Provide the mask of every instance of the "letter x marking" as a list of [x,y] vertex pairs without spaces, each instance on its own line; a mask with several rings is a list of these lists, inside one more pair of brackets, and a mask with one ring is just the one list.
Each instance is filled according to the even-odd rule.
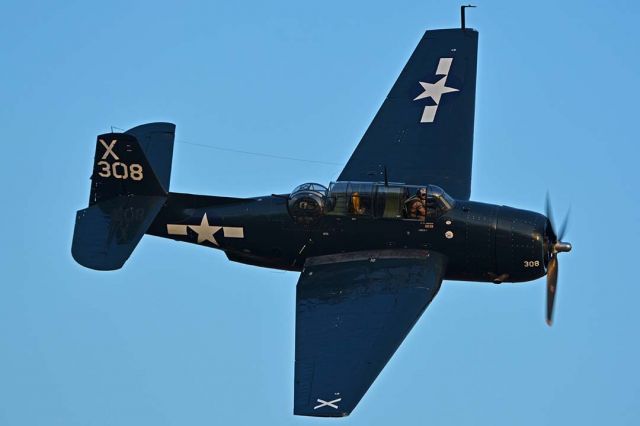
[[104,141],[105,140],[99,139],[99,141],[103,146],[105,149],[105,153],[102,155],[101,160],[105,160],[110,154],[115,160],[119,160],[119,158],[113,151],[113,147],[114,149],[116,142],[117,144],[117,140],[113,139],[109,145]]
[[314,410],[327,406],[336,409],[338,409],[338,405],[336,403],[341,401],[341,397],[330,401],[326,401],[321,399],[317,399],[317,400],[320,404],[314,407]]

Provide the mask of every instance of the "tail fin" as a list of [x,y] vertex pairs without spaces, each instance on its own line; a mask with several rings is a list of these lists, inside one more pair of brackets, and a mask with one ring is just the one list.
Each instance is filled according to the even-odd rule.
[[114,270],[122,267],[160,210],[166,200],[169,189],[175,125],[168,123],[150,123],[133,128],[123,133],[110,133],[98,136],[97,140],[89,203],[89,207],[77,212],[72,248],[72,255],[77,262],[86,267],[99,270]]
[[97,138],[89,206],[119,196],[142,195],[167,195],[169,188],[175,125],[168,123],[152,123],[136,127],[123,133],[110,133],[101,135]]

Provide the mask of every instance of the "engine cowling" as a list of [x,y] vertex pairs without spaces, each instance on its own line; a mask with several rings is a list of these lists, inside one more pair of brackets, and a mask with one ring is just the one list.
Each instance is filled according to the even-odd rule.
[[499,208],[495,237],[496,263],[498,276],[503,278],[502,281],[516,282],[534,280],[546,274],[547,254],[545,240],[547,233],[547,218],[539,213],[503,206]]

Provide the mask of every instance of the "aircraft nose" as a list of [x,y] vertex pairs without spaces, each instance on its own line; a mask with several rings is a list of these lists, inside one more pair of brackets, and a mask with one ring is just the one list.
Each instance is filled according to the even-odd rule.
[[555,243],[553,247],[555,252],[569,252],[573,249],[571,243],[559,241]]
[[557,234],[555,228],[552,218],[547,217],[544,234],[546,247],[545,248],[547,255],[547,261],[556,254],[564,252],[570,252],[572,249],[572,244],[562,240],[567,226],[563,224],[563,226]]
[[499,274],[509,274],[509,281],[515,282],[528,281],[544,275],[548,256],[546,252],[548,237],[547,219],[542,215],[535,212],[502,206],[499,212],[496,233],[496,269]]

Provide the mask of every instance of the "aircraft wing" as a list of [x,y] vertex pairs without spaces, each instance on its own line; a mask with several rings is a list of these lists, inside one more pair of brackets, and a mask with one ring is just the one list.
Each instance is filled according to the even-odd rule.
[[348,415],[355,407],[439,290],[445,272],[446,258],[439,253],[406,249],[398,250],[365,251],[308,258],[297,286],[294,415],[341,417]]
[[339,177],[339,181],[382,181],[385,166],[390,181],[412,184],[434,184],[440,186],[456,199],[470,199],[476,79],[478,32],[470,29],[427,30]]

